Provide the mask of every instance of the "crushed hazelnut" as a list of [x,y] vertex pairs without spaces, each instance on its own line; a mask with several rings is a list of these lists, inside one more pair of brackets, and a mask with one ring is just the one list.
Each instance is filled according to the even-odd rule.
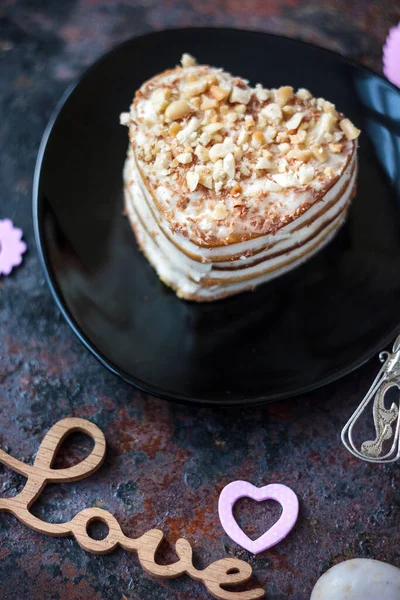
[[268,121],[273,121],[271,122],[280,121],[282,118],[282,111],[280,106],[276,103],[271,103],[261,110],[261,114],[266,117]]
[[274,94],[275,102],[282,107],[286,105],[289,100],[293,97],[293,88],[289,86],[283,86],[275,90]]
[[299,186],[299,180],[291,174],[289,173],[281,173],[277,174],[271,176],[277,184],[284,188],[295,187]]
[[224,173],[223,166],[223,161],[222,159],[218,159],[214,165],[212,175],[213,181],[217,181],[222,178]]
[[193,96],[198,96],[204,92],[205,92],[208,87],[208,82],[206,78],[202,78],[204,79],[197,80],[185,86],[183,94],[186,98],[190,98]]
[[267,158],[263,157],[259,158],[255,166],[255,169],[260,170],[270,169],[274,166],[273,165]]
[[152,94],[151,98],[151,102],[153,105],[157,113],[163,112],[167,108],[171,94],[171,90],[168,88],[160,88],[155,90]]
[[208,189],[212,189],[213,186],[212,177],[210,173],[203,173],[201,174],[200,175],[200,184],[207,188]]
[[312,153],[315,158],[321,163],[325,162],[328,158],[328,154],[325,148],[320,146],[312,149]]
[[312,158],[312,154],[310,150],[303,150],[296,148],[297,149],[290,150],[287,154],[287,158],[289,159],[293,159],[298,160],[302,162],[307,162]]
[[182,153],[177,155],[176,158],[177,161],[182,164],[187,164],[191,162],[192,162],[192,154],[188,152],[184,152]]
[[212,85],[210,89],[210,93],[213,98],[219,102],[224,99],[229,95],[229,90],[222,89],[222,88],[216,85]]
[[281,190],[282,188],[282,186],[278,183],[268,178],[266,178],[264,182],[264,187],[266,191],[275,192],[277,192]]
[[186,101],[181,100],[177,100],[172,102],[165,110],[165,117],[170,121],[174,121],[180,119],[184,117],[192,111]]
[[353,123],[348,119],[342,119],[339,124],[346,137],[349,141],[351,141],[355,139],[360,135],[361,131],[353,125]]
[[331,133],[337,121],[337,119],[335,115],[331,112],[326,112],[321,115],[318,125],[318,132],[325,133],[323,132],[330,133]]
[[238,145],[241,146],[249,140],[249,135],[247,131],[241,130],[238,137],[237,142]]
[[217,123],[211,123],[202,127],[203,130],[211,135],[212,135],[224,127],[223,126],[221,123],[215,122]]
[[200,109],[201,103],[201,98],[199,97],[195,97],[191,98],[189,103],[191,107],[192,107],[196,110]]
[[304,112],[297,112],[285,123],[286,127],[289,131],[298,129],[299,126],[304,116]]
[[342,145],[339,143],[330,143],[328,146],[332,153],[340,153],[342,150]]
[[173,122],[172,122],[169,128],[169,130],[170,134],[174,137],[176,137],[177,133],[182,129],[180,124],[175,121]]
[[203,95],[201,104],[200,109],[205,111],[206,110],[213,109],[218,107],[218,101],[213,98],[208,97]]
[[200,177],[198,173],[194,171],[188,171],[186,175],[186,179],[188,187],[190,191],[195,191],[199,183],[200,179]]
[[232,103],[238,103],[247,105],[249,103],[251,96],[252,92],[251,89],[245,88],[247,89],[243,89],[236,86],[233,86],[232,90],[229,97],[229,101]]
[[250,115],[246,115],[244,125],[246,129],[250,129],[254,127],[255,126],[255,122],[252,116]]
[[287,105],[282,107],[282,112],[283,112],[285,116],[290,116],[294,114],[295,110],[295,106],[291,105]]
[[124,112],[120,114],[120,124],[126,126],[130,124],[131,118],[130,113],[126,112]]
[[301,185],[302,184],[303,185],[311,182],[314,177],[314,172],[315,174],[314,168],[310,165],[301,165],[298,172],[298,177]]
[[223,143],[218,143],[211,147],[209,154],[211,161],[216,162],[218,159],[223,158],[230,152],[234,152],[236,148],[235,144],[228,138],[225,139]]
[[337,117],[335,105],[334,104],[330,102],[325,100],[324,104],[323,105],[323,110],[324,112],[333,113]]
[[254,94],[259,102],[264,102],[270,98],[271,97],[271,93],[270,91],[263,88],[261,84],[256,84],[254,92]]
[[234,179],[235,173],[235,159],[232,153],[230,151],[225,157],[223,161],[223,166],[224,172],[228,175],[229,179]]
[[267,142],[270,143],[275,139],[277,135],[277,131],[274,127],[270,126],[268,126],[265,131],[264,134],[265,137]]
[[312,96],[312,95],[307,89],[303,88],[299,88],[297,92],[296,91],[296,96],[300,99],[304,101],[309,100]]
[[[242,189],[240,185],[236,184],[232,187],[231,193],[233,197],[237,196],[241,193]],[[237,205],[239,205],[239,203],[235,203],[235,207]]]
[[256,132],[252,134],[252,146],[255,148],[259,148],[265,143],[265,139],[264,134],[260,131],[256,131]]
[[220,201],[215,205],[214,212],[213,210],[215,219],[220,220],[226,219],[229,214],[229,213],[224,203],[225,202]]
[[207,162],[209,159],[209,150],[200,144],[198,144],[195,149],[194,154],[198,157],[201,162]]
[[189,54],[187,53],[185,53],[182,55],[181,62],[182,67],[191,67],[197,65],[197,62],[195,58]]

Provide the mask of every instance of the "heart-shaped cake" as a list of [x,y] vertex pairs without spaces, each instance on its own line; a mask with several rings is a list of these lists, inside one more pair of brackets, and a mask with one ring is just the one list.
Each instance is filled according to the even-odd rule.
[[293,268],[311,256],[331,240],[343,222],[356,187],[357,162],[356,157],[358,129],[327,100],[313,97],[307,89],[294,90],[290,85],[270,90],[257,85],[252,89],[247,81],[216,68],[200,65],[189,55],[183,55],[181,66],[157,75],[148,81],[137,91],[129,113],[121,114],[121,123],[128,126],[130,143],[124,171],[126,209],[140,247],[164,283],[174,288],[180,297],[200,301],[210,301],[250,289]]

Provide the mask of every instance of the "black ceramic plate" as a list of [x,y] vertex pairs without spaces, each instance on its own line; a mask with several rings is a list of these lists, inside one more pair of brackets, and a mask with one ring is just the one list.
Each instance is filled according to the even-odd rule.
[[[91,67],[60,105],[45,134],[37,162],[34,198],[34,217],[38,245],[52,293],[72,329],[101,362],[124,379],[149,392],[170,399],[217,404],[257,403],[274,400],[308,391],[339,378],[368,359],[390,341],[400,328],[400,91],[380,77],[334,53],[301,42],[265,34],[225,29],[190,29],[155,33],[128,42],[113,50]],[[309,88],[313,94],[331,100],[363,131],[360,141],[358,190],[347,223],[328,247],[300,268],[251,292],[210,304],[196,304],[180,300],[161,282],[138,249],[127,220],[122,215],[122,171],[127,145],[127,130],[119,125],[119,113],[127,110],[135,91],[145,79],[178,63],[183,50],[206,62],[272,88],[284,84]]]

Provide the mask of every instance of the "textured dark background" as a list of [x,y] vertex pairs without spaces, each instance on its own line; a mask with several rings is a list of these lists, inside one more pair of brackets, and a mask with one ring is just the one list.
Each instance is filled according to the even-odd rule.
[[[44,433],[57,420],[66,416],[89,417],[106,433],[109,448],[105,465],[96,475],[80,483],[48,487],[33,511],[49,520],[64,521],[86,506],[102,506],[116,515],[127,535],[137,536],[158,525],[167,534],[166,555],[171,555],[171,542],[184,535],[194,546],[199,566],[229,554],[247,559],[254,567],[255,580],[265,588],[268,600],[307,600],[317,578],[333,564],[352,557],[374,557],[400,566],[400,479],[398,466],[371,466],[352,458],[341,446],[339,431],[367,389],[379,363],[373,361],[343,380],[309,396],[257,409],[220,411],[175,406],[137,392],[112,376],[84,349],[61,318],[45,284],[34,243],[31,218],[31,191],[36,152],[46,123],[61,93],[95,58],[122,40],[154,29],[194,25],[222,25],[257,29],[301,38],[341,52],[377,70],[381,71],[381,49],[389,28],[400,20],[400,4],[392,0],[313,1],[285,0],[160,0],[0,0],[0,218],[10,217],[24,231],[29,251],[22,266],[11,277],[0,279],[0,445],[22,461],[32,461]],[[86,553],[72,540],[46,538],[27,529],[10,516],[0,514],[0,598],[5,599],[120,600],[192,600],[209,597],[202,586],[186,578],[158,583],[142,572],[135,557],[120,551],[101,558]],[[258,485],[274,482],[286,483],[296,491],[301,501],[300,517],[294,531],[284,542],[256,558],[241,550],[224,535],[217,516],[217,499],[222,486],[239,477]],[[241,500],[238,518],[249,533],[260,534],[278,512]],[[22,488],[23,478],[0,466],[0,494],[11,497]],[[78,437],[64,452],[63,465],[84,453],[87,441]]]

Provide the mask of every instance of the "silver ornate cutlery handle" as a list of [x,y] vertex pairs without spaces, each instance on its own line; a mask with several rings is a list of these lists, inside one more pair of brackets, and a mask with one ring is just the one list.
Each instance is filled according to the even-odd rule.
[[[365,461],[376,463],[389,463],[400,459],[400,424],[399,407],[394,401],[389,408],[385,404],[385,394],[392,388],[400,389],[400,334],[394,343],[392,353],[386,352],[381,352],[379,357],[383,365],[377,376],[363,400],[343,429],[341,435],[342,441],[346,448],[355,456]],[[375,439],[363,442],[359,448],[354,441],[354,428],[367,410],[372,415],[375,427]],[[391,448],[383,455],[383,447],[385,442],[391,442]]]

